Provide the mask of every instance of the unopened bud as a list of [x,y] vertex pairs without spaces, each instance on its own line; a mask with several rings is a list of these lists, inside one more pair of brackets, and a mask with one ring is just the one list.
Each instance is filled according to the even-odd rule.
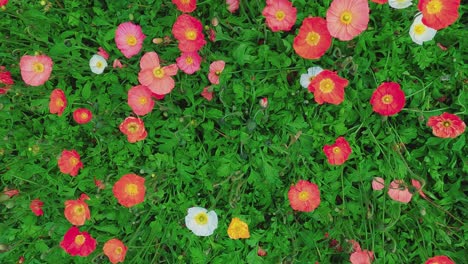
[[266,97],[262,98],[261,98],[259,102],[259,103],[262,108],[267,108],[268,106],[268,98]]
[[161,44],[164,40],[161,38],[153,38],[152,42],[155,44]]
[[212,26],[216,27],[217,26],[219,25],[219,20],[215,17],[213,18],[212,18],[211,22]]

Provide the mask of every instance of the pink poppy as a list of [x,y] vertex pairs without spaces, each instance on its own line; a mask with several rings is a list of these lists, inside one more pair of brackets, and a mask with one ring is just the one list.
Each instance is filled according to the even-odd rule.
[[123,66],[119,59],[115,59],[113,62],[113,68],[122,68]]
[[210,67],[210,71],[208,75],[208,77],[209,81],[213,84],[219,84],[219,77],[223,71],[225,66],[225,62],[221,60],[219,60],[211,63]]
[[426,198],[426,196],[424,192],[422,191],[422,187],[420,182],[418,180],[412,179],[412,186],[416,188],[419,194],[420,195],[424,198]]
[[211,101],[213,98],[213,94],[214,94],[213,90],[211,86],[209,86],[204,88],[201,94],[203,97],[209,101]]
[[174,79],[171,76],[177,75],[178,68],[176,64],[172,64],[168,66],[161,67],[159,61],[159,57],[156,52],[146,52],[142,57],[140,61],[140,67],[141,69],[138,75],[138,79],[141,84],[146,86],[154,93],[159,95],[163,95],[167,94],[171,92],[175,85]]
[[110,59],[109,58],[109,54],[101,47],[99,47],[98,50],[97,54],[104,58],[106,60]]
[[384,188],[385,182],[383,178],[379,177],[374,177],[373,181],[372,182],[372,188],[374,191],[381,190]]
[[343,41],[347,41],[352,39],[358,35],[366,29],[369,21],[369,6],[367,0],[333,0],[326,14],[327,25],[330,35]]
[[6,6],[6,4],[7,4],[9,0],[0,0],[0,7],[4,8],[2,7]]
[[146,86],[140,85],[131,88],[128,92],[128,104],[132,109],[135,114],[140,115],[140,116],[145,115],[152,111],[154,106],[154,102],[152,98],[151,99],[152,93]]
[[266,2],[267,6],[263,9],[262,14],[266,19],[267,24],[270,29],[274,32],[279,31],[289,31],[296,22],[296,17],[297,11],[290,1],[286,0],[267,0]]
[[388,194],[392,200],[393,200],[404,203],[408,203],[411,201],[412,195],[409,191],[405,184],[403,180],[395,180],[391,182],[389,187]]
[[200,69],[201,59],[201,58],[197,52],[183,52],[180,57],[176,59],[177,64],[178,68],[187,74],[192,74]]
[[229,12],[233,13],[237,11],[239,7],[240,1],[238,0],[226,0],[226,5],[227,3]]
[[177,19],[173,25],[172,32],[175,38],[179,41],[178,45],[179,49],[183,52],[192,52],[200,50],[206,43],[203,33],[203,26],[201,22],[196,18],[186,14],[181,14]]
[[350,262],[353,264],[371,264],[374,258],[373,253],[372,251],[364,250],[363,251],[359,250],[354,252],[350,255]]
[[126,58],[130,58],[135,55],[139,53],[142,47],[143,42],[146,37],[143,33],[141,27],[130,22],[126,22],[119,25],[116,31],[115,36],[115,40],[117,47],[122,53]]
[[38,86],[44,84],[49,78],[52,71],[53,63],[50,57],[43,55],[37,55],[33,56],[25,55],[21,57],[20,62],[21,75],[24,82],[29,85],[34,86]]

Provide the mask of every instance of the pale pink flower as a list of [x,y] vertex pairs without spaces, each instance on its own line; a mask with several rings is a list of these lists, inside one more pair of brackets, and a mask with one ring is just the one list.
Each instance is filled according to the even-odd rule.
[[411,201],[412,195],[409,191],[405,184],[403,180],[395,180],[391,182],[389,187],[388,194],[392,200],[393,200],[404,203],[408,203]]
[[383,178],[379,177],[374,177],[372,183],[372,188],[374,191],[381,190],[385,187],[384,186],[385,182]]
[[113,68],[122,68],[123,66],[119,59],[115,59],[113,62]]
[[201,59],[201,58],[197,52],[183,52],[180,57],[176,59],[177,64],[178,68],[187,74],[192,74],[200,69]]
[[369,9],[368,0],[333,0],[328,10],[326,15],[327,27],[331,35],[332,36],[343,41],[349,41],[361,33],[367,28],[369,20]]
[[141,84],[146,86],[154,93],[159,95],[163,95],[167,94],[171,92],[175,85],[174,79],[171,76],[177,75],[178,68],[176,64],[172,64],[168,66],[161,67],[159,61],[159,57],[156,52],[146,52],[142,57],[140,61],[140,67],[141,69],[138,75],[138,79]]
[[419,194],[424,198],[426,198],[426,196],[424,192],[422,191],[422,187],[420,182],[418,180],[412,179],[412,186],[416,188]]
[[221,60],[219,60],[211,63],[210,67],[210,71],[208,75],[208,77],[209,81],[213,84],[219,84],[219,77],[223,71],[225,66],[225,62]]
[[152,111],[154,106],[154,102],[152,98],[152,93],[146,86],[140,85],[131,88],[128,92],[128,104],[132,109],[135,114],[140,115],[140,116],[145,115]]
[[146,37],[143,33],[141,27],[130,22],[126,22],[119,25],[116,31],[115,36],[115,40],[117,47],[122,53],[126,58],[130,58],[135,55],[139,53],[142,47],[143,42]]
[[262,10],[262,15],[265,16],[268,27],[274,32],[279,31],[289,31],[296,22],[297,15],[297,11],[290,1],[286,0],[266,0],[266,7]]
[[33,56],[25,55],[20,58],[20,65],[21,75],[24,82],[29,85],[34,86],[38,86],[44,84],[49,78],[52,71],[53,63],[51,58],[45,55],[37,55]]
[[374,258],[373,253],[372,251],[364,250],[363,251],[359,250],[354,252],[350,255],[350,260],[352,264],[371,264]]
[[241,1],[237,0],[226,0],[226,5],[227,3],[229,12],[233,13],[237,11],[239,7],[239,2]]

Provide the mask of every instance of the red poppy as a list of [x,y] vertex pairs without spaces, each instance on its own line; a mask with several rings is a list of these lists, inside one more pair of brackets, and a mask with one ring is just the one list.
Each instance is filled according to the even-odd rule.
[[78,173],[79,169],[83,168],[83,164],[80,159],[80,155],[74,150],[68,151],[70,150],[64,150],[61,155],[58,161],[58,165],[60,169],[61,172],[65,174],[69,174],[72,176],[76,176]]
[[120,262],[124,262],[127,250],[127,248],[123,243],[123,242],[117,239],[111,239],[104,244],[103,250],[104,254],[108,257],[110,262],[114,264]]
[[439,30],[447,27],[452,24],[457,20],[459,15],[458,10],[460,4],[460,0],[420,0],[418,4],[418,8],[421,12],[423,16],[422,21],[425,25],[436,30]]
[[344,88],[349,84],[348,80],[340,77],[334,72],[327,70],[323,70],[317,75],[313,78],[308,87],[308,90],[314,94],[314,99],[318,104],[322,104],[325,102],[337,105],[344,101]]
[[384,116],[389,116],[394,115],[401,111],[405,104],[405,94],[401,89],[399,84],[394,82],[384,82],[374,91],[371,97],[370,102],[373,107],[373,111],[378,113]]
[[43,211],[42,208],[44,204],[40,199],[33,199],[30,204],[30,208],[32,211],[36,216],[40,216],[43,215]]
[[409,191],[404,182],[405,181],[399,180],[395,180],[391,182],[389,187],[388,194],[392,200],[393,200],[404,203],[408,203],[411,201],[412,195]]
[[153,110],[154,104],[154,102],[152,98],[152,93],[149,89],[149,88],[143,85],[139,85],[131,88],[128,92],[128,104],[132,109],[134,113],[141,116],[149,113]]
[[60,117],[66,107],[67,103],[66,97],[62,89],[56,89],[54,90],[53,90],[50,96],[49,107],[49,109],[50,113],[59,115]]
[[200,50],[206,43],[203,33],[203,26],[199,20],[187,14],[183,14],[178,17],[174,24],[172,29],[172,33],[179,42],[178,47],[183,52],[192,52]]
[[0,0],[0,7],[2,7],[2,8],[7,4],[9,0]]
[[4,66],[0,66],[0,94],[5,94],[11,87],[14,83],[14,81],[11,76],[11,73],[8,71],[6,71]]
[[328,161],[331,165],[340,165],[344,163],[349,157],[349,156],[352,152],[350,145],[344,137],[338,137],[333,145],[326,145],[323,147],[323,151],[327,157]]
[[146,139],[147,133],[145,129],[143,120],[140,119],[135,117],[127,117],[120,125],[119,127],[120,131],[126,135],[127,139],[130,143],[134,143],[138,141]]
[[92,118],[92,114],[91,111],[85,108],[78,108],[80,109],[76,109],[73,113],[73,117],[76,123],[77,122],[79,124],[85,124],[89,122]]
[[427,125],[432,128],[432,133],[436,136],[442,138],[454,138],[460,135],[465,132],[466,124],[458,116],[445,112],[438,116],[433,116],[429,118]]
[[327,28],[327,23],[325,19],[318,17],[314,17],[312,18],[305,18],[301,26],[297,35],[294,40],[293,47],[296,53],[300,56],[307,59],[319,59],[329,48],[331,46],[332,38]]
[[114,195],[120,204],[126,207],[131,207],[140,203],[144,202],[146,188],[144,187],[145,180],[144,178],[135,174],[126,174],[121,177],[113,186],[113,191]]
[[65,234],[59,246],[64,249],[66,252],[72,256],[87,256],[95,250],[96,246],[96,240],[90,236],[90,234],[86,232],[80,232],[78,228],[73,225]]
[[292,185],[288,192],[288,196],[292,209],[299,211],[306,212],[311,212],[319,206],[320,202],[320,194],[318,186],[315,184],[305,180],[300,180],[296,185]]
[[172,2],[176,5],[178,10],[182,12],[188,13],[193,12],[196,8],[197,1],[195,0],[172,0]]
[[443,255],[439,256],[435,256],[428,259],[425,263],[426,264],[455,264],[455,262],[448,257]]
[[65,207],[64,214],[67,220],[72,224],[76,226],[79,226],[84,225],[85,221],[90,219],[90,211],[88,206],[85,202],[84,200],[89,200],[88,196],[84,194],[82,194],[80,198],[76,200],[69,200],[65,201]]

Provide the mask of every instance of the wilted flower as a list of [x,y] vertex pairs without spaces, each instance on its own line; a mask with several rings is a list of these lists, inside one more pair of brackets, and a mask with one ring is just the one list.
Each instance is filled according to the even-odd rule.
[[99,47],[98,50],[97,54],[104,58],[106,60],[110,59],[109,58],[109,54],[101,47]]
[[214,95],[213,88],[210,86],[204,88],[201,94],[206,100],[211,101],[213,98],[213,93]]
[[403,180],[395,180],[391,182],[388,190],[388,194],[392,200],[393,200],[404,203],[408,203],[411,201],[412,195],[409,191],[405,184]]
[[39,216],[43,215],[43,212],[42,208],[44,204],[40,199],[35,199],[31,201],[30,206],[31,211],[37,216]]
[[374,191],[381,190],[385,187],[385,182],[383,178],[379,177],[374,177],[372,183],[372,188]]

